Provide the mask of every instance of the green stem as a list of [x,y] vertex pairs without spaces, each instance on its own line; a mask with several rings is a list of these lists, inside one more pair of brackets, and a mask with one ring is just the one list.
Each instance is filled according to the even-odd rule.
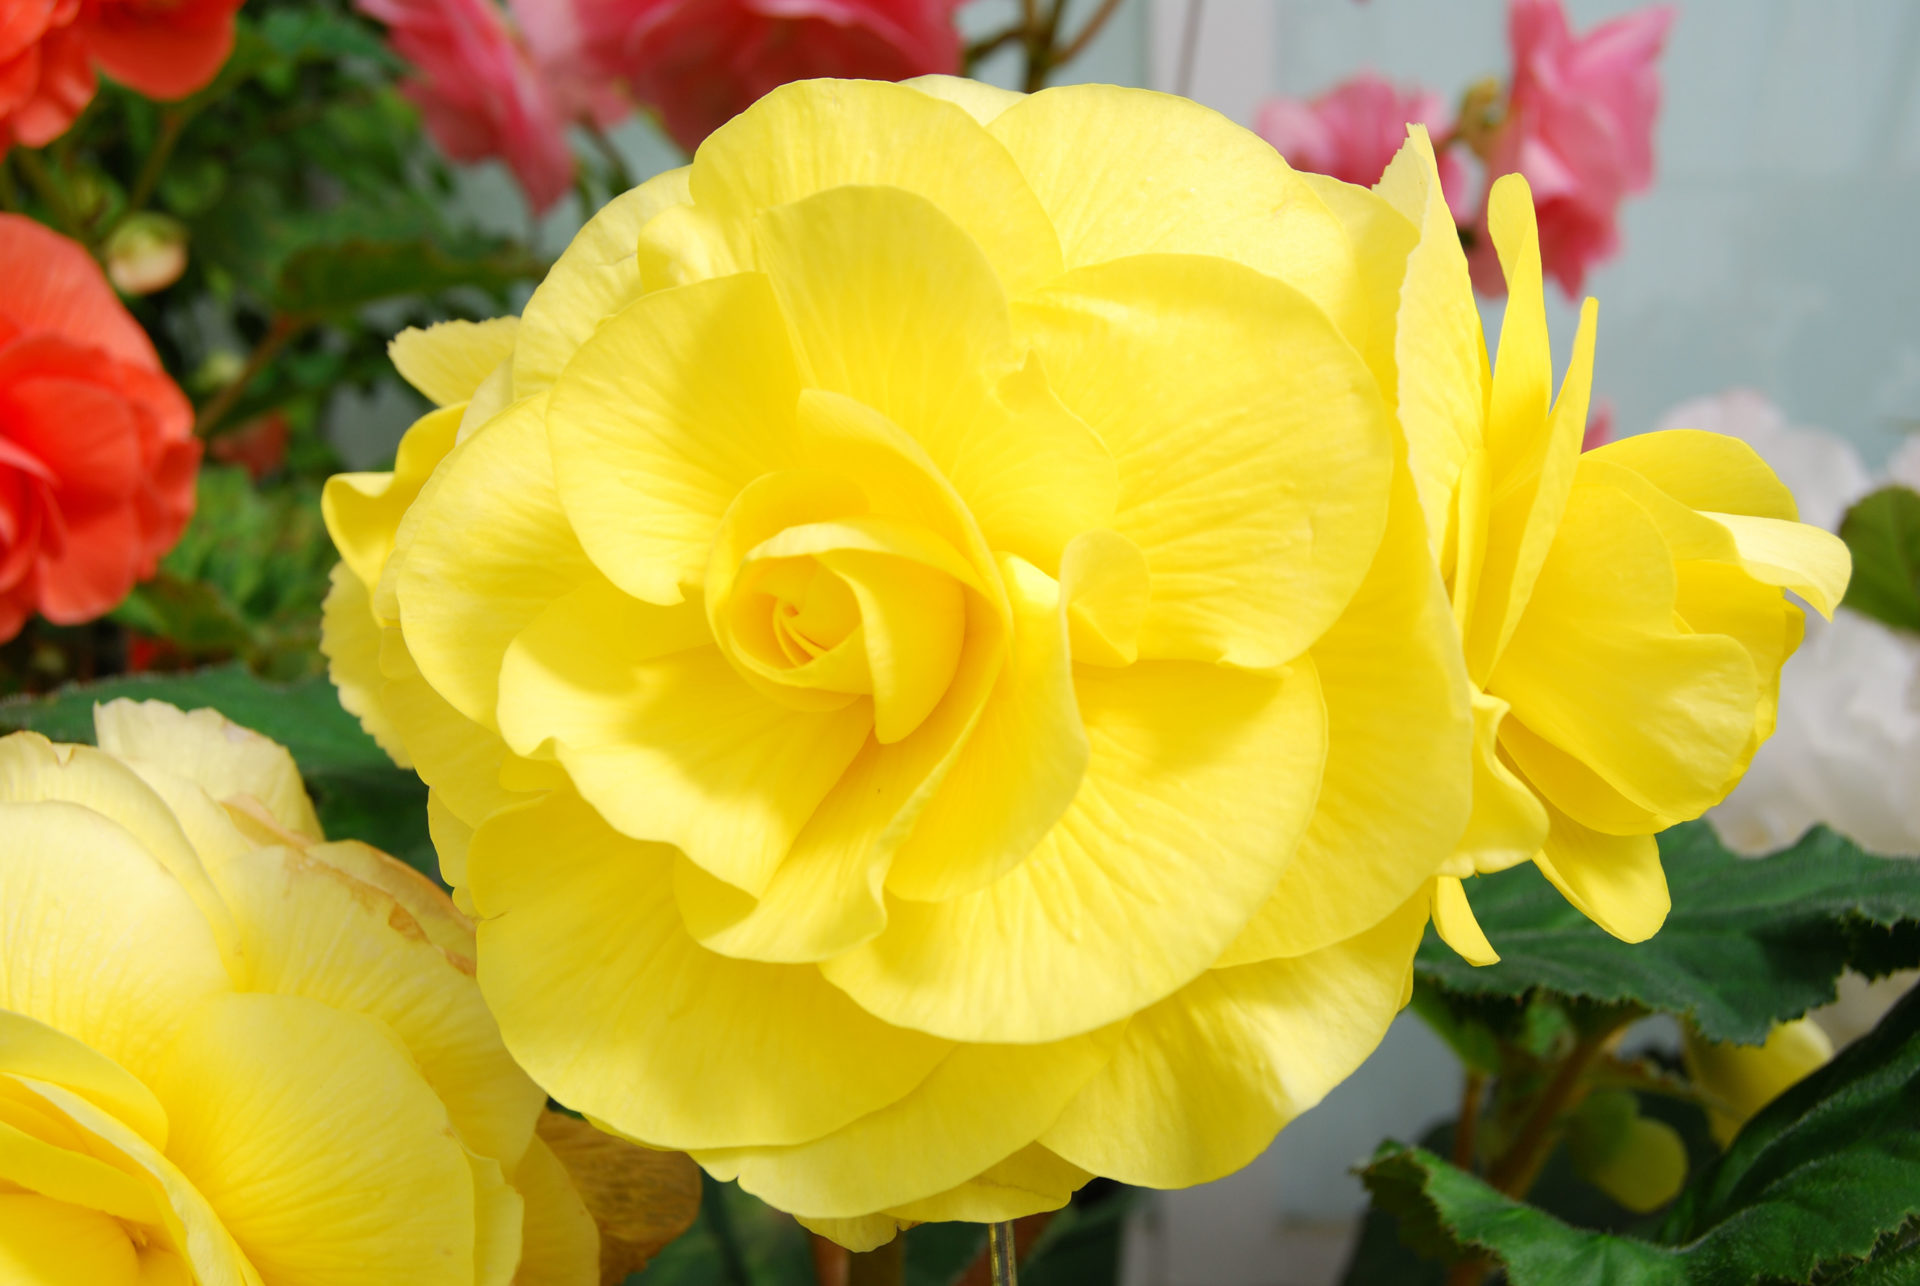
[[0,155],[0,208],[10,212],[20,212],[23,208],[22,201],[12,175],[11,168],[5,155]]
[[725,1205],[726,1187],[702,1171],[702,1188],[701,1219],[705,1221],[717,1248],[724,1277],[723,1286],[751,1286],[752,1279],[744,1259],[730,1213]]
[[185,109],[176,107],[163,110],[159,133],[131,190],[122,220],[140,212],[151,198],[164,169],[192,113]]
[[1552,1149],[1559,1119],[1585,1096],[1584,1075],[1618,1030],[1618,1026],[1606,1026],[1582,1037],[1556,1070],[1546,1088],[1535,1101],[1517,1136],[1488,1172],[1489,1185],[1516,1199],[1524,1197]]
[[1485,1073],[1476,1068],[1469,1068],[1466,1072],[1460,1108],[1456,1119],[1451,1160],[1456,1167],[1469,1172],[1473,1171],[1476,1152],[1477,1131],[1488,1078]]
[[1010,1220],[990,1224],[988,1228],[988,1254],[990,1278],[993,1286],[1017,1286],[1017,1271],[1018,1249],[1015,1226]]
[[304,330],[309,323],[303,319],[279,315],[271,324],[267,333],[255,347],[238,377],[224,387],[201,408],[194,425],[196,434],[204,438],[217,426],[257,376],[289,342]]
[[963,71],[970,75],[981,61],[1006,45],[1024,41],[1028,28],[1023,25],[1014,25],[966,46],[963,57]]
[[11,154],[17,161],[29,184],[44,202],[62,231],[77,240],[85,241],[84,229],[79,222],[65,191],[57,182],[38,153],[30,149],[15,149]]

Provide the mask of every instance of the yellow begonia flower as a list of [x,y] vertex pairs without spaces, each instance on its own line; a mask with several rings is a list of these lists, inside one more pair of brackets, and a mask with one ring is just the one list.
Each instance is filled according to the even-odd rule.
[[345,704],[426,780],[444,873],[479,917],[479,979],[513,1053],[558,1100],[624,1136],[677,1149],[850,1247],[874,1246],[913,1220],[999,1220],[1060,1206],[1092,1174],[1171,1188],[1241,1167],[1370,1053],[1407,995],[1430,883],[1468,818],[1472,711],[1452,620],[1381,377],[1393,337],[1368,256],[1322,197],[1254,135],[1183,99],[1096,85],[1023,96],[934,77],[906,85],[821,81],[780,88],[706,141],[689,167],[652,179],[593,218],[513,323],[410,334],[394,350],[403,374],[442,405],[409,432],[392,475],[334,479],[325,504],[341,554],[324,639]]
[[1554,399],[1536,225],[1529,187],[1520,175],[1501,177],[1492,190],[1488,219],[1509,289],[1495,360],[1490,364],[1462,250],[1436,176],[1429,139],[1419,126],[1372,194],[1347,187],[1338,209],[1373,260],[1399,259],[1396,331],[1376,363],[1393,389],[1431,547],[1446,580],[1472,689],[1475,730],[1472,815],[1457,852],[1432,889],[1435,926],[1459,953],[1479,964],[1498,958],[1473,916],[1460,879],[1531,860],[1582,913],[1619,938],[1639,942],[1659,929],[1670,905],[1654,834],[1702,813],[1727,795],[1773,727],[1781,666],[1800,641],[1803,617],[1783,588],[1829,615],[1845,589],[1851,563],[1834,535],[1797,522],[1793,498],[1750,447],[1733,438],[1696,431],[1648,432],[1581,454],[1594,352],[1596,301],[1586,301],[1558,398]]
[[1685,1031],[1684,1058],[1689,1075],[1708,1096],[1708,1116],[1714,1137],[1724,1147],[1729,1145],[1747,1121],[1791,1086],[1832,1059],[1834,1048],[1826,1033],[1810,1019],[1803,1018],[1774,1026],[1761,1046],[1745,1046],[1707,1041],[1690,1027]]
[[[0,742],[0,1281],[198,1286],[598,1286],[602,1239],[588,1210],[606,1160],[579,1166],[562,1124],[540,1129],[545,1097],[510,1058],[475,983],[473,926],[427,879],[358,842],[326,843],[288,752],[210,712],[120,700],[95,709],[99,748],[52,743],[25,731]],[[687,1160],[622,1147],[654,1173],[665,1237],[685,1226],[697,1208],[698,1180]]]

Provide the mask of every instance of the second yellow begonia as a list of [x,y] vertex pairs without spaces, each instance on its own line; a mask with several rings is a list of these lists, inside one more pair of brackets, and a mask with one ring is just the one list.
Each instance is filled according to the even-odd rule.
[[1848,583],[1847,548],[1830,533],[1798,522],[1793,497],[1747,444],[1724,435],[1680,429],[1632,436],[1582,454],[1595,347],[1597,304],[1587,300],[1558,396],[1554,396],[1536,222],[1526,179],[1507,175],[1492,187],[1488,220],[1509,290],[1495,355],[1490,361],[1463,254],[1440,189],[1427,136],[1419,126],[1373,193],[1345,188],[1347,224],[1373,263],[1398,261],[1392,383],[1432,551],[1445,577],[1473,697],[1473,814],[1455,853],[1434,882],[1434,922],[1448,943],[1476,963],[1498,958],[1473,916],[1462,880],[1531,860],[1579,910],[1620,939],[1642,941],[1662,925],[1670,904],[1654,835],[1724,799],[1773,728],[1781,667],[1801,640],[1802,616],[1785,589],[1829,616]]
[[1366,1057],[1405,998],[1433,880],[1468,819],[1472,722],[1465,667],[1392,404],[1393,311],[1374,288],[1391,263],[1354,239],[1331,202],[1251,134],[1182,99],[1093,85],[1021,96],[937,77],[908,85],[819,81],[780,88],[704,143],[690,167],[655,178],[598,214],[515,320],[410,333],[394,349],[401,371],[441,406],[410,431],[392,473],[336,478],[325,501],[340,552],[325,641],[344,702],[427,783],[444,873],[479,919],[479,979],[511,1051],[557,1099],[631,1139],[677,1149],[847,1245],[873,1246],[913,1220],[1002,1219],[1059,1206],[1090,1175],[1179,1187],[1235,1170]]

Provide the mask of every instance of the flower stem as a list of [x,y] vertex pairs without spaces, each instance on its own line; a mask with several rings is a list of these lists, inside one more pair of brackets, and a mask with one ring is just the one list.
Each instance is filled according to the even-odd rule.
[[746,1265],[725,1199],[726,1187],[703,1172],[701,1176],[703,1189],[699,1216],[706,1224],[718,1251],[722,1269],[724,1286],[751,1286],[752,1279]]
[[1477,1131],[1488,1078],[1485,1073],[1476,1068],[1469,1068],[1466,1072],[1460,1108],[1456,1119],[1451,1160],[1456,1167],[1471,1172],[1473,1168],[1476,1153]]
[[234,406],[254,379],[290,341],[305,329],[308,323],[302,319],[280,316],[274,319],[267,333],[255,347],[239,375],[210,399],[201,409],[195,421],[195,433],[204,438]]
[[58,184],[38,153],[30,149],[18,148],[12,152],[29,184],[45,203],[63,232],[77,240],[85,240],[85,229],[81,226],[64,189]]
[[122,220],[141,211],[152,196],[166,164],[192,114],[189,110],[182,108],[171,108],[163,111],[159,132],[130,193]]
[[988,1252],[990,1275],[993,1286],[1017,1286],[1017,1250],[1014,1225],[1010,1220],[990,1224],[988,1228]]
[[1051,61],[1054,67],[1063,66],[1075,58],[1087,48],[1118,9],[1122,0],[1103,0],[1101,6],[1068,44],[1053,54]]

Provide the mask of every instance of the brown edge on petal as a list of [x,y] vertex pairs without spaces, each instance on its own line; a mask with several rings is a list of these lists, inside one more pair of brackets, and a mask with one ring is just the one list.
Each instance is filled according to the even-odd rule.
[[537,1122],[536,1133],[562,1163],[601,1233],[601,1286],[617,1286],[692,1225],[699,1213],[702,1187],[699,1169],[686,1154],[651,1150],[601,1132],[585,1121],[553,1111],[544,1111]]

